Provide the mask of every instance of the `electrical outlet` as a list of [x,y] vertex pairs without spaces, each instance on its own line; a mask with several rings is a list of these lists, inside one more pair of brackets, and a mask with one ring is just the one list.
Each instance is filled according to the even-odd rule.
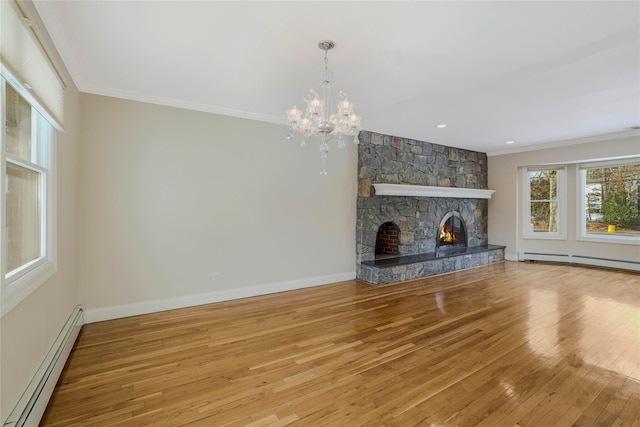
[[212,277],[212,282],[215,283],[219,281],[219,273],[217,272],[213,272]]

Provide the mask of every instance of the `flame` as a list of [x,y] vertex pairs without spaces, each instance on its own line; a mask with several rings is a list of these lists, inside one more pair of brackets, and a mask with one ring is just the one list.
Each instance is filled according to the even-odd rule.
[[450,230],[446,230],[444,226],[441,230],[440,236],[440,240],[446,242],[453,242],[454,240],[454,235]]

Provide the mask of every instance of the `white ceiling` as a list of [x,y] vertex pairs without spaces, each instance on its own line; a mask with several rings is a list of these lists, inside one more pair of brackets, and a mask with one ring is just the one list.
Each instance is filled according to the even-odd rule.
[[[363,129],[490,153],[626,130],[640,124],[640,2],[590,1],[539,2],[535,1],[410,2],[388,1],[325,2],[163,1],[34,1],[79,90],[83,91],[284,124],[285,110],[296,104],[301,107],[304,89],[316,86],[323,63],[323,53],[317,46],[318,40],[333,39],[337,47],[329,52],[329,67],[335,74],[334,90],[345,90],[363,118]],[[437,123],[447,123],[446,129],[435,129]]]

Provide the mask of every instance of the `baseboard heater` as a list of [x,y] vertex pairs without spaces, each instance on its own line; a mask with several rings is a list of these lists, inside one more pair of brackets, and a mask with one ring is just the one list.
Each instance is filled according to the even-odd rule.
[[523,252],[519,260],[546,261],[571,263],[622,269],[636,271],[640,271],[640,262],[599,257],[563,254],[555,254],[532,252]]
[[30,383],[15,407],[5,422],[4,427],[37,427],[45,411],[56,384],[83,324],[83,307],[77,306],[74,310]]

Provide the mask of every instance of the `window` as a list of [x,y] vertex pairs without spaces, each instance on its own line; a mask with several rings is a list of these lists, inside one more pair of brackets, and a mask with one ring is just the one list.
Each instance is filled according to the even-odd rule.
[[566,238],[566,231],[565,195],[565,168],[523,168],[524,196],[524,209],[525,215],[523,235],[526,238]]
[[586,164],[580,165],[579,172],[580,199],[579,208],[581,212],[580,230],[579,234],[583,240],[606,241],[618,243],[640,243],[640,159],[629,159],[611,162]]
[[2,225],[2,274],[0,278],[2,285],[2,315],[8,311],[54,273],[56,268],[55,257],[54,184],[53,161],[55,132],[53,126],[21,95],[21,90],[13,87],[3,78],[0,82],[2,93],[2,120],[5,124],[4,132],[0,133],[2,145],[2,165],[4,172],[2,179]]
[[0,199],[0,317],[8,312],[56,272],[56,243],[55,212],[56,204],[55,146],[56,130],[62,131],[64,123],[64,106],[65,78],[51,58],[57,55],[47,55],[47,48],[39,42],[47,37],[46,32],[23,8],[23,2],[11,1],[1,1],[0,26],[2,30],[2,60],[0,64],[0,120],[4,127],[0,132]]

